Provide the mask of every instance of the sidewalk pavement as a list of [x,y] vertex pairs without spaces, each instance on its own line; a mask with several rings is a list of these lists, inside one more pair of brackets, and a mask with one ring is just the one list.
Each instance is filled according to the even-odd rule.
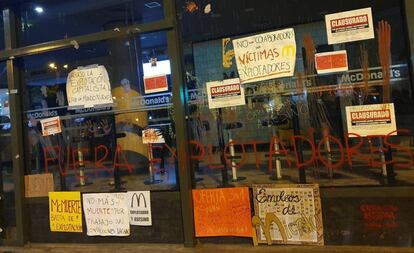
[[29,244],[23,247],[0,247],[0,252],[5,253],[92,253],[141,253],[213,253],[217,252],[222,253],[252,253],[256,252],[265,253],[273,252],[280,253],[328,253],[380,253],[384,252],[391,253],[410,252],[414,253],[414,248],[375,247],[335,246],[269,246],[263,245],[256,247],[245,244],[222,245],[224,244],[208,244],[198,245],[193,248],[186,248],[182,245],[166,244],[77,244]]

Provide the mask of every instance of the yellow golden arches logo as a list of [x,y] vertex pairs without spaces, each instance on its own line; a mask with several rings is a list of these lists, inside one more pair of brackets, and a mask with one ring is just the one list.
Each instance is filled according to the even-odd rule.
[[283,45],[282,52],[282,57],[286,58],[287,57],[296,57],[296,46],[294,45],[285,45],[284,47]]
[[287,241],[287,237],[285,229],[282,223],[278,217],[273,213],[267,213],[265,219],[265,220],[264,224],[258,216],[253,216],[252,219],[252,227],[253,225],[252,233],[252,237],[254,246],[258,246],[257,232],[261,230],[256,229],[257,226],[260,226],[263,231],[268,245],[272,245],[272,239],[270,233],[270,227],[273,222],[275,223],[278,228],[282,238],[282,240],[285,244]]

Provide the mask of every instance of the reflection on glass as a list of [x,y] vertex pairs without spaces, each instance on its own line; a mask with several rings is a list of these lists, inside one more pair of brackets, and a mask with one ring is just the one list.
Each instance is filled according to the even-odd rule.
[[64,1],[42,0],[40,1],[27,1],[16,4],[17,13],[20,18],[21,24],[19,31],[19,45],[21,46],[50,41],[112,29],[130,25],[158,21],[164,18],[163,7],[163,0],[148,1],[114,0],[94,0],[82,1],[80,0]]

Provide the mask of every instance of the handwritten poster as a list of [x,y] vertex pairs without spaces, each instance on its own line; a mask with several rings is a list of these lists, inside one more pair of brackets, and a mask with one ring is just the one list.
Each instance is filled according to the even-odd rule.
[[348,67],[347,52],[346,50],[340,50],[342,51],[329,52],[319,53],[315,54],[315,67],[317,71],[318,74],[324,74],[348,71]]
[[244,88],[241,86],[239,78],[231,79],[222,81],[208,82],[206,85],[208,97],[208,103],[210,109],[227,107],[234,106],[245,105],[245,99]]
[[361,9],[337,13],[325,15],[328,44],[335,44],[355,41],[371,39],[375,38],[374,29],[371,8],[365,8]]
[[42,131],[42,135],[45,136],[53,135],[62,132],[60,118],[58,115],[57,117],[49,118],[40,120]]
[[[370,135],[397,135],[396,129],[397,130],[395,114],[394,105],[393,103],[388,103],[384,104],[377,104],[357,106],[346,106],[346,113],[348,133],[351,133],[359,135],[363,137]],[[350,137],[357,137],[354,135],[350,135]]]
[[88,108],[98,106],[108,105],[113,103],[113,98],[111,92],[111,86],[106,68],[104,66],[94,65],[93,66],[83,67],[79,67],[71,71],[68,76],[67,81],[67,95],[69,107],[80,108]]
[[44,174],[26,175],[25,176],[25,196],[26,198],[37,197],[47,197],[49,193],[54,191],[54,185],[53,174],[49,173]]
[[380,203],[371,202],[369,203],[360,204],[359,209],[362,219],[363,229],[368,232],[377,231],[381,233],[385,232],[387,230],[391,230],[390,232],[398,233],[400,230],[400,220],[403,215],[401,208],[398,205],[389,203],[384,204]]
[[143,144],[154,144],[165,143],[165,140],[162,134],[161,130],[153,128],[149,128],[142,131]]
[[131,225],[144,226],[151,226],[152,224],[151,204],[150,191],[134,191],[132,192],[127,192],[127,201],[129,209],[130,223]]
[[194,215],[196,236],[199,237],[224,236],[252,237],[251,214],[249,191],[247,187],[242,187],[240,188],[201,189],[193,190]]
[[260,81],[283,77],[289,77],[294,75],[296,56],[296,51],[295,32],[292,28],[266,33],[251,36],[233,40],[233,44],[237,67],[241,83],[243,84]]
[[97,194],[83,194],[83,205],[88,236],[126,236],[130,235],[129,212],[126,199],[126,193],[99,193]]
[[[259,217],[261,222],[255,226],[259,243],[266,243],[269,239],[272,243],[281,244],[314,244],[319,245],[323,244],[323,233],[322,218],[320,198],[318,185],[253,185],[253,191],[255,215]],[[266,226],[273,222],[275,223],[270,229],[269,233],[266,235],[271,237],[267,239],[264,230]],[[274,214],[276,217],[268,216]],[[268,217],[272,217],[270,220]]]
[[82,233],[82,210],[80,192],[49,192],[49,205],[50,227],[51,232],[78,232]]

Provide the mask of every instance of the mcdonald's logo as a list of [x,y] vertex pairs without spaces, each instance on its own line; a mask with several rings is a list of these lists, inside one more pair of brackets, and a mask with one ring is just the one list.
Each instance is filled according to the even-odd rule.
[[252,233],[252,237],[254,246],[257,246],[258,244],[257,234],[260,230],[255,227],[259,226],[263,231],[268,245],[272,245],[272,239],[270,233],[270,228],[272,223],[275,223],[281,235],[282,239],[282,240],[285,244],[287,241],[287,235],[284,227],[282,223],[278,217],[273,213],[267,213],[265,218],[265,222],[263,224],[263,221],[257,216],[253,216],[252,219],[252,224],[253,228]]
[[295,57],[296,55],[296,46],[294,45],[285,45],[282,49],[282,57]]
[[143,193],[139,193],[139,195],[136,193],[134,193],[132,197],[131,204],[131,208],[135,207],[134,206],[134,201],[135,199],[137,203],[137,207],[140,207],[141,205],[141,197],[142,197],[144,204],[145,208],[147,208],[147,204],[146,199]]

